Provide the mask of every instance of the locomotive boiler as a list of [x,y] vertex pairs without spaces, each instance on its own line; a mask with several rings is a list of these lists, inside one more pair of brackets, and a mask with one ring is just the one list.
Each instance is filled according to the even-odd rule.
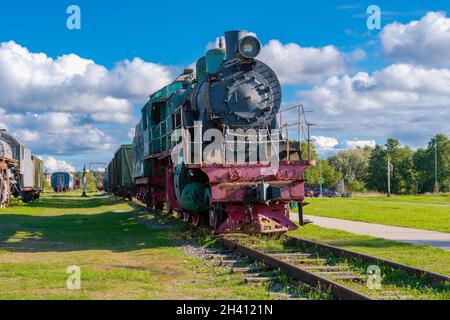
[[[289,204],[294,201],[299,203],[300,215],[304,197],[303,173],[313,162],[302,158],[300,141],[292,141],[287,137],[292,130],[292,124],[283,123],[280,109],[282,96],[280,83],[274,71],[257,58],[261,50],[261,43],[254,34],[244,31],[225,32],[225,44],[221,39],[219,48],[210,50],[196,63],[196,72],[187,69],[172,83],[151,95],[149,100],[142,110],[142,119],[136,127],[133,143],[134,157],[130,170],[133,174],[133,194],[150,207],[160,211],[164,208],[196,226],[206,225],[218,233],[269,233],[284,232],[298,228],[289,218]],[[300,115],[291,110],[287,118],[294,116],[300,131]]]

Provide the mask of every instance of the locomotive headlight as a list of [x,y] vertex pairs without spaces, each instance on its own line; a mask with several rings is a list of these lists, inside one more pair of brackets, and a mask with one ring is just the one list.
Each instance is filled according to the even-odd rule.
[[241,56],[248,59],[252,59],[254,58],[260,53],[261,49],[261,44],[259,40],[256,37],[252,36],[247,36],[243,38],[242,38],[239,43],[239,52]]

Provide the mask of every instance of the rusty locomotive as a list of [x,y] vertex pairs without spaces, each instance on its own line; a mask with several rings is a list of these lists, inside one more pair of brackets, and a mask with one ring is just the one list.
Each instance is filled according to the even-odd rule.
[[[303,176],[306,169],[314,164],[309,155],[305,157],[302,153],[301,132],[305,132],[304,114],[301,106],[280,111],[282,96],[280,83],[276,74],[269,66],[256,58],[261,51],[261,44],[254,34],[244,31],[225,32],[225,45],[221,39],[219,48],[210,50],[197,62],[195,71],[187,69],[175,81],[151,95],[149,100],[142,109],[142,117],[136,128],[133,144],[121,147],[108,167],[105,182],[106,190],[128,198],[133,196],[155,210],[167,210],[195,226],[206,225],[218,233],[278,233],[298,228],[289,218],[289,207],[292,202],[297,202],[301,218],[304,201],[304,187]],[[297,125],[298,140],[288,139],[294,130]],[[283,118],[291,121],[283,122]],[[305,139],[309,142],[309,134]]]
[[0,129],[0,208],[6,207],[11,202],[11,196],[19,196],[26,202],[39,198],[44,188],[44,164],[42,160],[32,155],[30,150],[13,136],[8,133],[4,129]]

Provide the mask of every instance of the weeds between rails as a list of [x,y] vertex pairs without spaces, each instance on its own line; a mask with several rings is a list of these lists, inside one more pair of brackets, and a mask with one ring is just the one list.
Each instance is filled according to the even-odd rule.
[[[280,265],[284,265],[284,270],[290,273],[290,265],[313,273],[312,277],[323,281],[316,282],[308,277],[303,278],[311,284],[324,286],[329,288],[335,286],[335,297],[342,298],[395,300],[400,299],[404,300],[417,299],[450,299],[450,282],[446,281],[449,277],[443,276],[437,280],[430,280],[435,278],[427,271],[421,270],[422,275],[418,276],[400,267],[394,267],[380,261],[375,257],[371,257],[373,261],[377,260],[381,263],[375,265],[359,257],[352,256],[350,251],[345,254],[338,254],[304,243],[299,246],[299,241],[293,241],[293,237],[282,235],[272,237],[263,235],[245,236],[238,236],[224,237],[230,241],[242,246],[240,250],[245,252],[246,248],[260,251],[254,255],[270,262],[275,268],[278,262],[273,260],[274,252],[277,258],[283,258]],[[295,256],[308,259],[291,259]]]

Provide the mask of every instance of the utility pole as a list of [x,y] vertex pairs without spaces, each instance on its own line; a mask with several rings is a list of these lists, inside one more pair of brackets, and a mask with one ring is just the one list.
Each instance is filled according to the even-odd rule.
[[82,197],[87,197],[86,190],[86,165],[84,165],[82,179]]
[[387,172],[388,186],[388,197],[391,197],[391,172],[393,168],[392,169],[392,164],[391,166],[389,155],[388,158]]

